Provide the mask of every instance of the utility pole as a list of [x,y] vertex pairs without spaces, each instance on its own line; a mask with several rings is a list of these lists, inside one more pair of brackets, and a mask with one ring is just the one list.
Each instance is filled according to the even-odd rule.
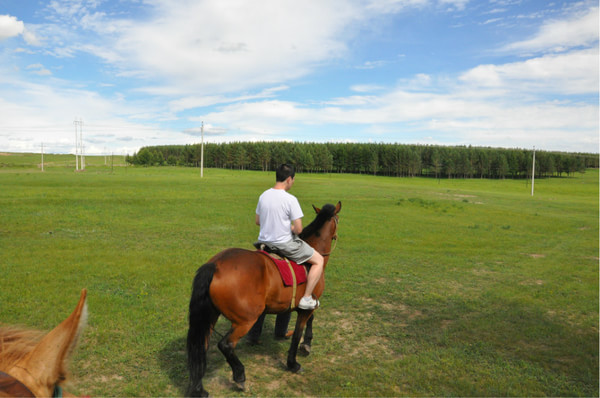
[[204,125],[202,120],[201,131],[201,178],[203,178],[203,174],[204,156],[204,141],[203,137]]
[[75,152],[76,166],[75,170],[77,171],[79,170],[79,166],[78,153],[79,147],[78,128],[78,124],[79,122],[76,118],[73,123],[75,126],[75,139],[76,137],[75,144]]
[[[73,124],[75,125],[76,139],[75,151],[76,161],[76,171],[83,170],[85,169],[85,160],[83,152],[84,147],[83,145],[82,130],[83,122],[82,118],[75,118]],[[79,155],[79,160],[77,159]],[[80,166],[81,163],[81,168]]]
[[41,171],[44,172],[44,146],[42,141],[41,146]]
[[532,175],[531,192],[531,196],[534,196],[534,190],[535,172],[535,146],[533,149],[533,153],[532,170]]

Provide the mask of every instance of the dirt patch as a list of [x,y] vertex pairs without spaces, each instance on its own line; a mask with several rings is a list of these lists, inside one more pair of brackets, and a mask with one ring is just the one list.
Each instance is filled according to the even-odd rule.
[[523,253],[523,254],[528,256],[532,258],[544,258],[547,256],[544,254],[538,254],[534,253],[526,254],[528,253]]
[[537,279],[539,280],[526,280],[519,283],[519,285],[528,286],[533,286],[535,285],[540,286],[544,284],[544,282],[545,281]]
[[119,375],[105,376],[103,375],[98,378],[98,381],[105,383],[112,381],[116,381],[114,380],[120,381],[124,380],[124,377]]
[[497,274],[497,272],[486,269],[481,269],[481,268],[479,269],[472,269],[472,273],[475,275],[480,276],[486,276],[493,275]]
[[339,321],[338,322],[338,327],[343,330],[346,331],[352,331],[354,328],[354,324],[350,319],[346,318]]
[[268,383],[264,386],[267,390],[275,392],[283,390],[282,389],[282,388],[284,385],[282,381],[277,379]]
[[442,331],[443,330],[445,330],[449,328],[454,322],[453,320],[443,320],[441,324]]
[[391,309],[398,312],[404,316],[409,320],[413,320],[422,316],[423,315],[421,311],[412,308],[408,306],[401,303],[391,304],[381,304],[381,308],[382,307],[386,309]]

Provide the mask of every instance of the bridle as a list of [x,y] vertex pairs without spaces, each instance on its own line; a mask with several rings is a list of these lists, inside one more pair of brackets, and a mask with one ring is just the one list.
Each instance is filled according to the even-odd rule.
[[36,397],[27,386],[17,379],[10,375],[1,371],[0,372],[0,391],[7,393],[9,396],[20,397]]
[[330,256],[337,246],[338,237],[337,232],[339,221],[339,219],[337,215],[334,215],[333,220],[334,218],[335,224],[335,228],[334,233],[332,239],[334,242],[333,248],[331,248],[331,249],[328,253],[322,254],[323,257]]
[[[0,371],[0,392],[5,392],[9,394],[9,396],[22,397],[36,397],[27,386],[23,383],[14,377],[4,372]],[[52,397],[55,398],[63,398],[63,391],[62,387],[58,385],[55,385]]]

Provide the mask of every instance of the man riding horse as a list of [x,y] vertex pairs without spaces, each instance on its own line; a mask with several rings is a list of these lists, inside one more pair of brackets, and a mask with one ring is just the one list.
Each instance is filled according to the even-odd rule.
[[312,297],[312,293],[322,274],[324,261],[324,257],[308,244],[298,237],[303,230],[302,221],[303,213],[297,198],[288,192],[294,184],[295,178],[295,171],[292,165],[282,164],[276,169],[276,182],[273,188],[268,189],[260,196],[256,210],[256,224],[260,226],[259,242],[275,248],[285,257],[299,264],[307,262],[311,264],[310,270],[307,277],[307,283],[305,293],[297,306],[302,309],[312,310],[319,306],[319,302]]

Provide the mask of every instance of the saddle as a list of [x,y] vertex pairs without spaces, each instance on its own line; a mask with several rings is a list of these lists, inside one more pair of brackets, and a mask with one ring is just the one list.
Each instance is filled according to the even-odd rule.
[[261,242],[257,242],[253,244],[257,249],[257,251],[269,257],[275,264],[279,270],[284,286],[289,286],[293,287],[292,300],[290,307],[292,309],[295,305],[295,301],[297,285],[304,283],[307,281],[308,272],[310,265],[300,265],[293,261],[283,256],[278,249],[268,244]]

